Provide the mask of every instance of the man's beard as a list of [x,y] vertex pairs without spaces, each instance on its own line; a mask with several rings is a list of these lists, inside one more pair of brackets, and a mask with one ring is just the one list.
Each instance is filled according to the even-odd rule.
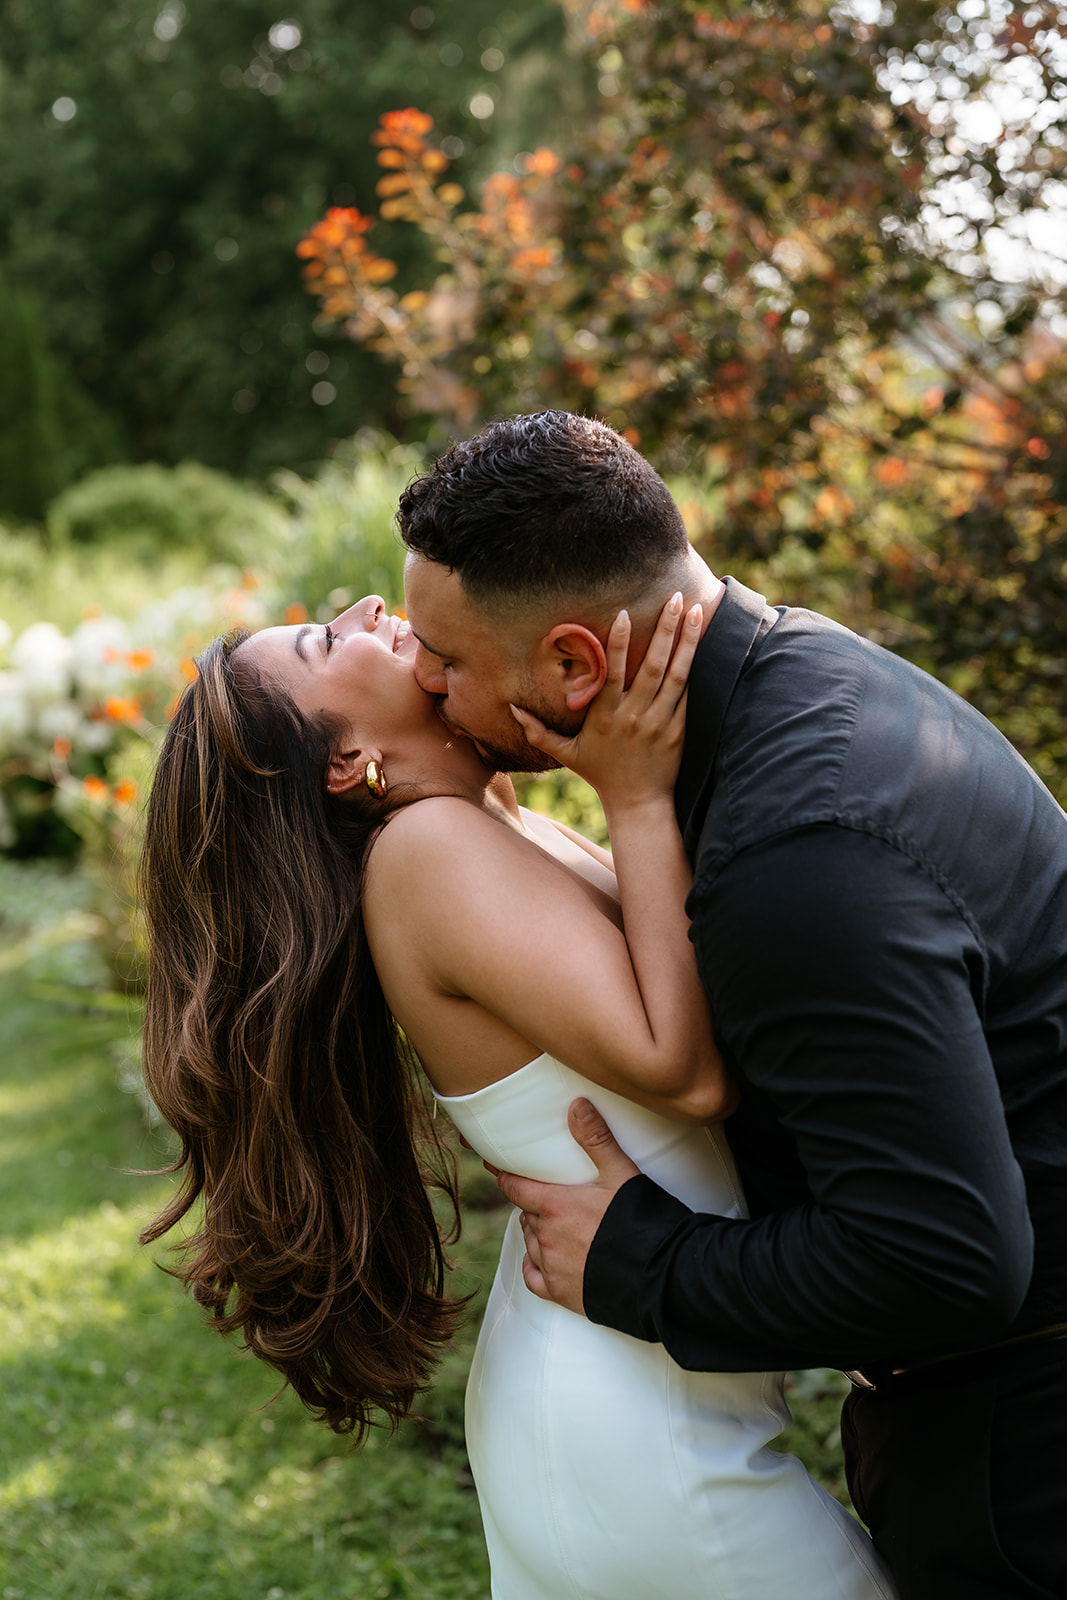
[[[492,741],[474,737],[462,730],[455,730],[446,720],[446,726],[470,740],[483,764],[492,772],[541,773],[558,769],[561,764],[529,743],[519,722],[514,722],[514,737]],[[567,713],[558,711],[541,699],[533,688],[524,685],[523,697],[515,702],[520,709],[530,712],[552,731],[563,737],[571,737],[578,733],[585,720],[585,712]]]

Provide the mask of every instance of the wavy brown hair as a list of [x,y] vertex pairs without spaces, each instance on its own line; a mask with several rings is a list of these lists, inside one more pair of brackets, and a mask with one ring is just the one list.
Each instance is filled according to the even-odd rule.
[[169,724],[150,796],[140,883],[151,949],[143,1069],[153,1099],[182,1142],[169,1171],[184,1174],[176,1197],[140,1235],[144,1243],[163,1236],[203,1197],[199,1226],[181,1242],[179,1275],[224,1335],[239,1330],[249,1350],[281,1373],[310,1411],[334,1430],[362,1437],[382,1412],[393,1428],[408,1413],[464,1303],[445,1294],[446,1258],[426,1185],[445,1188],[459,1229],[453,1166],[435,1137],[411,1053],[388,1011],[369,954],[360,912],[363,863],[394,801],[328,796],[325,771],[337,731],[327,720],[309,719],[238,650],[247,635],[238,630],[208,647]]

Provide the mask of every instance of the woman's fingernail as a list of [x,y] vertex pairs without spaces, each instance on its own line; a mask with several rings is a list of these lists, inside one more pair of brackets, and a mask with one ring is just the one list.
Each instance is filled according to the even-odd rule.
[[681,612],[682,606],[682,594],[677,591],[672,597],[669,603],[668,610],[670,615],[676,616]]
[[702,622],[702,608],[698,603],[691,608],[687,616],[687,621],[690,627],[699,628]]

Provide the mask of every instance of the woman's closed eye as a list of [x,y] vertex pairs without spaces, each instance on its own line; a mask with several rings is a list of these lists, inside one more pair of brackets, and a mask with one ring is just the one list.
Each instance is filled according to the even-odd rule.
[[325,647],[327,656],[336,637],[328,623],[325,627]]

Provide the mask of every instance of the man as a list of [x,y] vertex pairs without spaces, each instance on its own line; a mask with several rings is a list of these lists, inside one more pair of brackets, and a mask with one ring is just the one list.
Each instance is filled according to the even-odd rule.
[[[565,754],[580,769],[580,724],[603,679],[604,639],[621,605],[633,618],[633,670],[664,600],[676,589],[708,619],[690,679],[685,752],[675,794],[678,817],[694,867],[690,929],[720,1048],[742,1091],[728,1129],[752,1214],[746,1222],[693,1214],[636,1172],[587,1103],[572,1109],[572,1128],[601,1171],[598,1184],[566,1191],[504,1175],[501,1187],[524,1210],[530,1288],[638,1338],[661,1341],[682,1366],[716,1371],[832,1365],[857,1371],[843,1426],[852,1492],[907,1600],[1067,1595],[1067,817],[987,721],[925,674],[823,618],[766,603],[732,579],[722,585],[692,549],[662,480],[615,432],[586,419],[548,411],[502,422],[452,450],[402,496],[399,523],[408,548],[408,615],[420,644],[416,673],[448,726],[472,739],[489,765],[536,771]],[[546,727],[530,748],[509,703],[534,713]]]

